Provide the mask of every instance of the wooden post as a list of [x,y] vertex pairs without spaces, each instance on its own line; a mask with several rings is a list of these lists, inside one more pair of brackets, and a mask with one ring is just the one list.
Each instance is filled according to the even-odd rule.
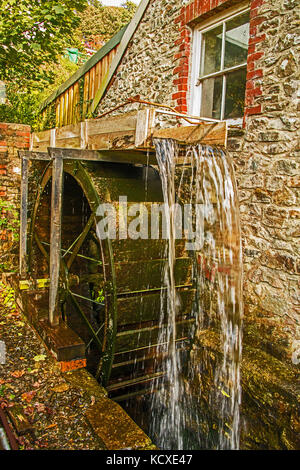
[[29,161],[22,151],[19,151],[19,156],[21,159],[21,191],[20,214],[20,225],[19,260],[19,272],[21,277],[25,277],[27,270],[27,223],[28,201],[28,167]]
[[59,324],[60,315],[59,308],[59,296],[58,292],[59,284],[59,278],[61,255],[61,229],[62,207],[63,177],[63,158],[50,149],[50,156],[53,157],[52,180],[51,211],[50,247],[50,278],[49,301],[49,321],[52,326],[55,326]]

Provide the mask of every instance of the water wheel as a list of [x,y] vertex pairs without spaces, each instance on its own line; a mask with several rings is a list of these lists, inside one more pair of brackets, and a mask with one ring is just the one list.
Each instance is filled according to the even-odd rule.
[[[153,365],[153,357],[156,353],[159,329],[159,315],[164,272],[167,261],[164,256],[166,241],[159,239],[113,239],[99,240],[96,229],[96,212],[99,204],[109,202],[119,209],[119,196],[126,196],[128,206],[138,203],[149,205],[163,202],[160,178],[157,170],[150,166],[101,162],[85,162],[65,160],[63,164],[63,184],[60,269],[59,276],[59,299],[60,321],[65,323],[82,338],[85,344],[88,366],[115,399],[141,393],[160,373]],[[42,174],[32,204],[31,226],[29,236],[28,263],[30,276],[35,279],[49,277],[51,198],[52,163],[39,163],[36,170]],[[191,287],[191,259],[183,255],[182,243],[178,242],[176,249],[177,259],[175,269],[176,288],[180,299],[180,310],[178,314],[177,342],[184,342],[186,338],[186,327],[190,320],[187,315],[191,310],[193,295]],[[47,315],[46,309],[40,308],[39,316]],[[45,291],[44,300],[48,299],[49,292]]]

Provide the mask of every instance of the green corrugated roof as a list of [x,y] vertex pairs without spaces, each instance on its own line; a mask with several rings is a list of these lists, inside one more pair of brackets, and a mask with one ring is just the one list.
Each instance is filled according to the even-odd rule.
[[87,72],[96,64],[106,55],[119,44],[128,26],[127,24],[117,33],[98,51],[84,64],[66,81],[55,91],[43,102],[40,109],[42,110],[59,96],[63,93],[71,86],[75,83]]

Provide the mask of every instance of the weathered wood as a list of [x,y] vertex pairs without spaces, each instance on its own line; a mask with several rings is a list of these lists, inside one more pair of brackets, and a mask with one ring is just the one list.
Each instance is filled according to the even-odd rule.
[[19,151],[19,155],[21,158],[21,193],[20,216],[20,243],[19,250],[20,248],[19,259],[19,268],[20,276],[23,277],[26,275],[27,269],[27,225],[28,221],[27,217],[28,209],[28,164],[29,162],[27,156],[23,152]]
[[63,322],[54,327],[49,324],[47,320],[41,320],[35,323],[35,327],[41,337],[58,361],[68,361],[76,359],[80,359],[85,357],[85,345],[81,338]]
[[21,436],[27,432],[33,431],[34,427],[28,420],[24,412],[24,411],[23,407],[17,404],[7,410],[9,417],[13,424],[16,430],[18,435]]
[[60,316],[59,309],[59,295],[58,291],[61,251],[61,228],[62,206],[63,176],[63,160],[59,157],[55,157],[53,161],[52,176],[51,212],[50,246],[50,280],[51,278],[49,293],[49,321],[52,326],[58,325]]
[[49,149],[53,155],[58,155],[62,158],[71,160],[94,161],[104,162],[121,163],[128,163],[135,164],[133,163],[146,164],[156,164],[156,159],[152,152],[147,158],[147,153],[137,150],[108,150],[104,149],[100,151],[100,150],[67,149],[63,148],[55,148],[53,149]]
[[138,111],[137,116],[137,120],[135,136],[135,147],[143,147],[150,146],[149,137],[151,134],[155,119],[155,109],[148,108]]
[[[153,138],[165,138],[174,139],[185,144],[194,144],[199,142],[209,145],[217,145],[226,147],[227,135],[227,128],[225,122],[214,122],[212,123],[202,122],[196,125],[170,128],[164,129],[155,129],[155,118],[157,111],[150,107],[145,109],[116,116],[107,116],[100,119],[91,119],[75,124],[69,124],[55,130],[55,145],[53,145],[54,130],[33,133],[33,150],[44,151],[49,147],[97,150],[138,149],[154,151]],[[67,95],[62,97],[65,103],[60,112],[64,114],[61,118],[63,122],[72,120],[69,115],[66,118]],[[146,164],[145,159],[142,163]]]
[[191,144],[200,143],[211,145],[219,145],[226,146],[227,134],[226,122],[219,122],[217,123],[202,123],[196,126],[186,126],[155,130],[153,133],[152,137],[155,138],[173,139],[182,143]]

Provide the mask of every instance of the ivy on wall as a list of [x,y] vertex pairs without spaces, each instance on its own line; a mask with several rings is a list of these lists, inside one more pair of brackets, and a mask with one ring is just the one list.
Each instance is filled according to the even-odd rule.
[[0,272],[11,271],[11,258],[14,254],[13,252],[19,239],[19,213],[16,209],[14,205],[8,201],[0,197],[0,235],[2,243],[7,243],[7,249],[2,251],[0,255]]

